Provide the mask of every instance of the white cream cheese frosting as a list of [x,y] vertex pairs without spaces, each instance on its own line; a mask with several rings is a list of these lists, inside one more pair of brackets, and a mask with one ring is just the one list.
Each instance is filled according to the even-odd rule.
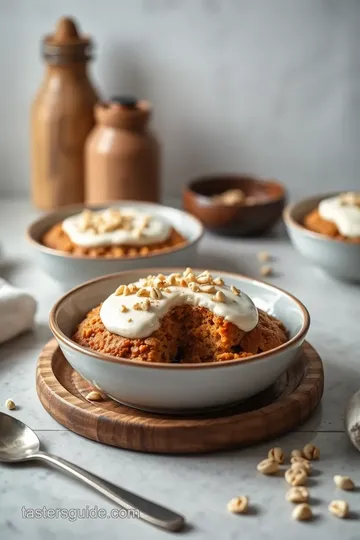
[[323,200],[319,203],[318,210],[321,217],[326,220],[334,223],[337,227],[341,235],[348,237],[360,237],[360,193],[346,193]]
[[194,275],[191,269],[187,269],[183,274],[172,274],[166,277],[161,274],[157,276],[149,276],[130,285],[122,285],[103,302],[100,311],[100,317],[104,325],[109,332],[132,339],[137,338],[146,338],[159,328],[161,320],[171,309],[183,305],[199,306],[208,309],[214,314],[232,323],[245,332],[252,330],[258,324],[258,311],[252,300],[244,293],[239,291],[233,286],[226,285],[221,278],[214,278],[206,272],[197,276]]
[[110,208],[98,211],[94,211],[86,210],[80,214],[75,215],[68,218],[63,221],[62,226],[63,231],[67,234],[72,242],[77,245],[85,248],[106,246],[113,245],[127,245],[140,246],[149,245],[165,241],[169,237],[171,229],[171,225],[162,218],[145,212],[136,208],[128,207],[126,208]]

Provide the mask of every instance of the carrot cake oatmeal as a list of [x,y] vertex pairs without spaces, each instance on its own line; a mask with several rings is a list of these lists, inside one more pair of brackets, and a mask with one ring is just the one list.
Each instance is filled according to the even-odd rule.
[[112,208],[96,211],[85,210],[81,213],[70,217],[52,227],[42,238],[42,243],[47,247],[78,256],[99,257],[111,258],[116,257],[122,257],[145,256],[163,251],[186,243],[186,239],[161,217],[149,214],[139,209],[127,207],[122,209]]
[[337,196],[325,199],[320,202],[317,208],[307,215],[304,220],[305,227],[310,230],[324,235],[328,237],[355,243],[360,243],[360,193],[348,192],[350,193],[343,193]]
[[153,362],[168,363],[172,362],[189,363],[218,362],[228,360],[246,358],[276,348],[288,340],[286,329],[281,321],[257,308],[249,296],[232,285],[225,284],[222,278],[213,276],[207,271],[197,275],[189,268],[182,273],[166,275],[149,276],[131,284],[122,285],[101,304],[90,311],[76,329],[73,339],[78,344],[96,351],[118,357]]

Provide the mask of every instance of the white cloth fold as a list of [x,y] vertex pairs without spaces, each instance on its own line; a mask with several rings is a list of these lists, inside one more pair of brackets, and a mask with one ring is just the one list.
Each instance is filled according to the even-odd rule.
[[0,278],[0,344],[29,329],[33,326],[37,305],[35,299],[29,294],[19,289],[12,286],[4,280]]

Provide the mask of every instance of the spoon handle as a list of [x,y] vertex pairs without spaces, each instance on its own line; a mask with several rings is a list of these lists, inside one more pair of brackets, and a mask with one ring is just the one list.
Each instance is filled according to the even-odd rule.
[[183,516],[174,512],[167,508],[150,501],[100,478],[77,466],[59,457],[40,451],[31,455],[30,459],[41,459],[73,475],[85,483],[101,493],[120,506],[128,510],[134,510],[139,512],[139,517],[144,520],[152,524],[170,531],[176,531],[181,529],[185,525],[185,520]]

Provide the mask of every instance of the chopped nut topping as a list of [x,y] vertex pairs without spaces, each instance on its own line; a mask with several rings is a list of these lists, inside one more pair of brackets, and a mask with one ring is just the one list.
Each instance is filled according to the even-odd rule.
[[126,285],[120,285],[116,291],[115,290],[115,295],[117,296],[121,295],[125,295],[125,296],[130,294],[130,290],[128,286]]
[[353,490],[355,487],[355,485],[351,478],[347,476],[335,475],[334,478],[334,482],[338,488],[345,490]]
[[210,282],[210,276],[208,275],[201,275],[197,277],[197,283],[202,284],[209,284]]
[[342,500],[334,500],[329,504],[328,508],[329,512],[337,517],[342,519],[347,517],[349,513],[349,506],[347,502]]
[[270,449],[268,453],[268,458],[272,460],[278,462],[276,463],[283,464],[285,459],[285,458],[283,450],[279,447],[275,447],[271,449]]
[[124,312],[122,313],[128,312],[128,308],[124,305],[121,305],[120,308],[120,312]]
[[87,394],[86,398],[87,400],[94,401],[101,401],[103,400],[103,396],[97,391],[91,391]]
[[14,410],[16,407],[16,405],[14,401],[10,399],[8,399],[5,401],[5,405],[8,410]]
[[263,474],[268,475],[269,475],[273,474],[277,472],[279,468],[279,464],[271,459],[264,459],[264,460],[260,462],[257,466],[257,470]]
[[225,300],[225,295],[221,292],[223,291],[217,291],[215,295],[212,299],[213,301],[218,302],[224,303],[226,299]]
[[309,460],[315,460],[319,459],[320,455],[320,451],[318,447],[317,447],[311,443],[308,443],[303,449],[303,456]]
[[133,234],[134,238],[139,239],[140,239],[143,233],[143,230],[139,228],[134,230],[133,229]]
[[199,288],[200,292],[209,293],[207,294],[212,294],[216,293],[216,288],[212,285],[206,285]]
[[312,512],[311,508],[308,504],[304,503],[296,506],[293,511],[292,514],[293,519],[300,520],[300,521],[305,520],[310,520],[312,517]]
[[132,318],[128,318],[128,320],[126,320],[130,323],[134,321],[133,320]]
[[[112,232],[119,229],[128,230],[132,230],[134,217],[123,214],[120,209],[113,208],[109,208],[100,212],[94,212],[87,209],[82,212],[79,218],[77,225],[80,232],[90,232],[94,234],[102,234],[108,232]],[[149,224],[144,222],[144,228]]]
[[348,205],[352,206],[356,206],[360,207],[360,192],[346,192],[348,193],[343,193],[339,196],[340,200],[340,204],[343,206],[348,206]]
[[151,304],[149,299],[145,299],[141,304],[142,310],[147,311],[150,309]]
[[194,282],[190,282],[188,285],[189,289],[193,291],[194,292],[199,292],[200,290],[200,288],[198,284]]
[[240,294],[239,288],[238,290],[233,284],[231,287],[231,291],[234,295],[239,296]]
[[141,311],[143,310],[142,305],[141,303],[135,303],[133,307],[134,310]]
[[193,273],[189,273],[185,276],[184,280],[185,278],[186,283],[196,282],[196,279],[194,274]]
[[149,297],[150,293],[146,288],[142,288],[137,291],[136,295],[140,297]]
[[231,499],[228,504],[227,507],[230,512],[239,514],[246,513],[248,510],[248,498],[245,496],[242,496]]
[[187,267],[183,273],[184,278],[185,277],[189,274],[193,274],[193,272],[192,268],[188,267]]
[[166,282],[164,282],[168,285],[173,286],[177,284],[177,276],[175,274],[171,274],[166,278]]
[[309,498],[309,494],[308,490],[304,487],[302,486],[298,486],[300,487],[292,487],[286,494],[286,500],[290,502],[298,503],[302,503],[307,502]]
[[160,299],[162,296],[161,292],[158,288],[154,287],[153,286],[150,290],[150,298],[155,299]]
[[304,485],[307,481],[307,475],[305,471],[305,469],[301,468],[291,468],[285,471],[285,479],[287,483],[293,486],[300,486]]
[[214,279],[213,282],[215,285],[222,286],[224,285],[224,282],[222,278],[218,277]]
[[132,294],[137,292],[138,291],[138,287],[134,284],[129,284],[128,287],[129,292]]

